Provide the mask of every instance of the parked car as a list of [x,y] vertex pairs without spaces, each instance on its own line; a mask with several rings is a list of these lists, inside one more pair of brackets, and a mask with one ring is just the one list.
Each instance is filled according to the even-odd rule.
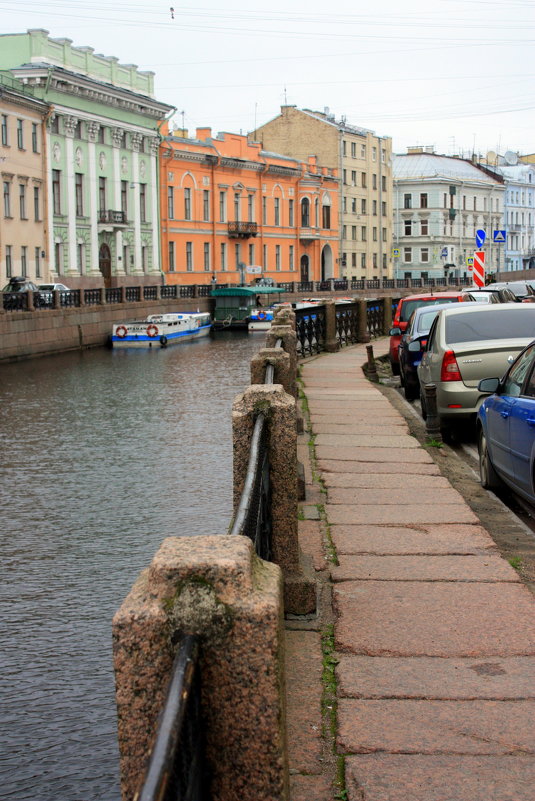
[[485,395],[478,387],[480,381],[486,377],[504,374],[519,352],[535,338],[535,304],[502,304],[484,305],[471,303],[445,309],[438,312],[428,336],[427,345],[418,368],[422,414],[426,416],[424,385],[435,384],[437,388],[437,404],[443,435],[447,438],[452,436],[458,423],[475,421],[475,416]]
[[[474,289],[463,291],[463,295],[469,296],[471,300],[480,303],[488,304],[506,302],[501,300],[498,292]],[[516,300],[513,295],[510,299],[511,302],[515,302]]]
[[[419,395],[420,387],[417,372],[432,324],[438,312],[449,307],[450,303],[444,303],[421,306],[414,310],[411,315],[405,332],[401,337],[398,351],[398,355],[401,383],[407,400],[415,400]],[[399,328],[394,328],[389,332],[393,336],[397,336],[401,333]]]
[[498,290],[507,289],[513,293],[517,302],[522,301],[528,298],[533,298],[535,301],[535,292],[529,283],[525,281],[513,281],[511,282],[498,282],[492,283],[485,287],[486,291],[496,289]]
[[46,284],[39,284],[39,290],[43,304],[48,306],[52,306],[54,298],[52,293],[55,291],[69,291],[69,287],[68,287],[62,283],[50,283]]
[[519,355],[504,377],[486,379],[480,382],[478,391],[495,393],[483,400],[477,417],[480,476],[482,486],[491,489],[499,489],[503,482],[531,503],[535,503],[535,342],[531,342]]
[[10,292],[23,292],[32,291],[37,292],[38,288],[35,283],[26,277],[22,276],[15,276],[10,278],[8,284],[1,291],[5,293]]
[[425,305],[430,305],[449,302],[458,302],[466,299],[462,292],[440,292],[438,293],[412,295],[401,298],[397,306],[392,323],[392,328],[399,328],[400,334],[391,334],[390,338],[389,353],[389,357],[393,375],[399,375],[399,363],[398,350],[402,334],[405,332],[411,315],[415,309]]
[[21,304],[22,300],[20,297],[17,298],[18,293],[34,292],[33,301],[35,309],[46,305],[46,301],[42,298],[37,286],[34,282],[24,276],[12,276],[2,290],[4,294],[3,301],[3,306],[5,310],[16,310],[22,308]]

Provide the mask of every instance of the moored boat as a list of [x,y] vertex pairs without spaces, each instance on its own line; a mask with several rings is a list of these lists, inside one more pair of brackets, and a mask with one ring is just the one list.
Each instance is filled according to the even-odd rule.
[[162,347],[203,337],[209,335],[211,327],[210,313],[196,313],[171,313],[150,315],[144,320],[127,322],[114,325],[111,337],[112,347],[146,348],[155,347]]
[[253,309],[249,317],[248,328],[249,332],[261,331],[266,331],[270,329],[273,321],[274,314],[274,310],[270,308],[264,309]]

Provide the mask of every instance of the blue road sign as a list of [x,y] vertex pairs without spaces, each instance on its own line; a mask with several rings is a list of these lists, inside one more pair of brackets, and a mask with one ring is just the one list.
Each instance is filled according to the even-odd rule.
[[486,232],[482,229],[478,229],[476,232],[475,238],[477,250],[481,248],[486,238]]
[[506,230],[494,230],[493,233],[493,241],[498,243],[505,242],[506,240]]
[[441,254],[441,258],[447,258],[448,254],[448,250],[447,247],[444,247],[442,250]]

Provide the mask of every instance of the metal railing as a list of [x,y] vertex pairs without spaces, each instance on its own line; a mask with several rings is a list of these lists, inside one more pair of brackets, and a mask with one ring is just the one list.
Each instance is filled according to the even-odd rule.
[[297,349],[300,356],[303,357],[321,352],[324,346],[326,329],[325,312],[325,308],[321,303],[310,308],[300,309],[295,309],[296,321]]
[[340,305],[336,307],[336,334],[340,347],[358,342],[358,306],[356,303]]
[[203,730],[201,704],[201,690],[198,637],[186,634],[181,641],[173,665],[166,699],[159,718],[157,731],[142,789],[137,797],[138,801],[207,801],[205,776]]

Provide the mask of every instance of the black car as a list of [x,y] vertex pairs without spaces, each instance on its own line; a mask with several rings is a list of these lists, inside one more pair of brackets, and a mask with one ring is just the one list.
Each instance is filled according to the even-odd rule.
[[525,281],[512,281],[510,282],[500,282],[492,283],[484,287],[484,291],[490,291],[508,289],[513,293],[517,302],[521,302],[526,299],[529,299],[532,303],[535,299],[535,292],[529,283]]
[[45,300],[40,293],[36,284],[25,276],[15,276],[10,278],[8,283],[2,288],[3,296],[3,305],[5,310],[23,310],[27,308],[26,301],[20,295],[29,291],[34,292],[33,300],[35,309],[47,305]]

